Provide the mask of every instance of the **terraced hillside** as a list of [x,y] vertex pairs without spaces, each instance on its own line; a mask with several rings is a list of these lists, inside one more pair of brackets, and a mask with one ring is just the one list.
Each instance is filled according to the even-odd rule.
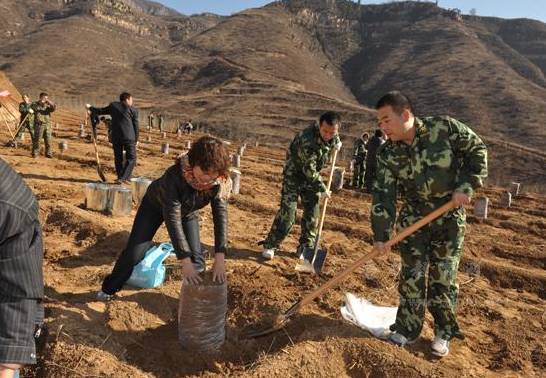
[[461,20],[451,11],[440,8],[429,2],[399,2],[380,5],[361,5],[347,0],[286,0],[226,17],[209,14],[186,16],[146,0],[105,0],[54,2],[5,0],[0,6],[0,32],[7,37],[0,39],[0,69],[5,70],[19,88],[34,95],[46,88],[62,107],[79,111],[86,102],[104,105],[126,89],[137,95],[144,117],[150,109],[163,112],[171,124],[190,118],[227,137],[285,146],[294,134],[327,108],[342,112],[346,122],[343,132],[347,156],[354,137],[375,127],[374,114],[369,109],[381,94],[390,89],[402,89],[414,98],[419,115],[449,114],[468,123],[486,138],[491,150],[492,183],[517,179],[543,192],[546,179],[542,154],[545,148],[546,132],[541,125],[546,115],[545,43],[546,25],[537,21],[464,16]]

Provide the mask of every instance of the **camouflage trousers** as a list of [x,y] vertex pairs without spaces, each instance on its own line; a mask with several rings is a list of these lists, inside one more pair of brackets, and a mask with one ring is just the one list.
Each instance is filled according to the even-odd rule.
[[20,127],[15,136],[15,139],[17,139],[24,133],[25,129],[28,129],[32,141],[34,138],[34,127],[28,121]]
[[34,129],[34,133],[32,151],[32,156],[38,156],[40,149],[40,141],[43,137],[45,146],[45,155],[51,155],[51,142],[52,138],[51,131],[51,124],[43,124],[41,125],[35,124]]
[[355,160],[353,176],[352,185],[356,188],[363,189],[364,187],[365,165],[365,160],[360,161],[358,160],[359,159]]
[[[456,309],[458,294],[457,274],[460,258],[462,253],[465,229],[465,216],[464,209],[457,209],[418,231],[399,244],[402,266],[401,267],[399,287],[400,303],[395,322],[390,329],[397,332],[411,340],[419,336],[422,329],[426,306],[434,318],[434,331],[435,335],[447,340],[460,335],[459,328],[456,318]],[[404,228],[414,223],[420,218],[401,210],[399,227]],[[428,280],[426,274],[428,269]]]
[[289,177],[285,176],[283,183],[280,208],[275,217],[273,224],[269,233],[262,245],[266,248],[277,248],[290,232],[295,222],[298,199],[300,197],[303,208],[303,212],[301,220],[301,234],[299,240],[299,250],[306,247],[313,248],[315,243],[320,209],[319,203],[320,197],[320,193],[315,192],[303,189],[304,184],[298,180],[293,180]]

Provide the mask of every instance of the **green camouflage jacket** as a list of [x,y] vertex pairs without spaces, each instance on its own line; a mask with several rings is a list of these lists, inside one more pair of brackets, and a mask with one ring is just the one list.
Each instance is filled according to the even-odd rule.
[[366,143],[362,138],[358,138],[355,142],[354,144],[353,151],[353,159],[354,159],[361,162],[365,160],[366,158],[367,151],[366,147]]
[[32,107],[32,103],[21,102],[19,105],[20,118],[20,122],[21,122],[26,119],[25,124],[33,125],[34,123],[34,115],[33,113],[29,113],[29,111]]
[[32,109],[34,110],[35,124],[49,126],[50,124],[50,114],[56,110],[56,106],[51,104],[43,104],[39,101],[32,103]]
[[299,184],[302,189],[317,192],[326,192],[326,187],[322,181],[320,173],[321,170],[327,162],[331,151],[336,145],[341,144],[338,134],[328,142],[324,142],[321,137],[318,123],[315,123],[298,133],[291,143],[287,155],[283,173],[285,180],[290,180]]
[[454,192],[462,192],[472,197],[475,188],[483,186],[483,181],[487,176],[487,150],[485,144],[471,129],[461,122],[449,117],[428,117],[421,119],[415,118],[416,134],[411,146],[401,142],[387,141],[380,149],[377,156],[377,174],[373,189],[373,198],[371,218],[375,241],[384,241],[389,240],[396,216],[396,200],[398,194],[403,202],[402,212],[423,216],[450,200]]

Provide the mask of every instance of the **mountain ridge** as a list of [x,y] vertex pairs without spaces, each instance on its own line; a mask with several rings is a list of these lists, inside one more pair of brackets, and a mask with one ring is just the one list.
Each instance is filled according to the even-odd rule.
[[[295,132],[308,124],[323,110],[332,109],[344,112],[346,146],[364,129],[373,129],[375,122],[372,108],[379,96],[390,89],[401,89],[412,98],[420,115],[448,114],[469,124],[488,139],[519,144],[526,150],[545,151],[546,130],[541,126],[546,114],[546,24],[537,21],[465,16],[427,2],[399,2],[377,5],[363,5],[343,0],[283,0],[225,17],[209,14],[186,16],[155,8],[153,3],[129,0],[95,0],[88,2],[76,0],[71,3],[5,0],[10,18],[0,29],[8,37],[0,42],[0,66],[19,88],[27,92],[45,88],[59,97],[92,99],[104,104],[124,89],[135,93],[143,110],[153,109],[171,114],[171,118],[191,118],[207,124],[217,133],[226,137],[253,138],[285,145]],[[528,168],[506,161],[512,155],[499,152],[500,161],[492,163],[493,172],[509,165],[516,177],[524,177],[530,170],[533,182],[546,182],[540,160],[533,160]],[[48,12],[63,12],[67,16],[46,20],[42,17]]]

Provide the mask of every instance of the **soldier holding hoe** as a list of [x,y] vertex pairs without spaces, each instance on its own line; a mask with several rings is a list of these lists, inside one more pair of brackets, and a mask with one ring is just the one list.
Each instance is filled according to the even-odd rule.
[[[399,288],[400,302],[395,322],[385,336],[393,343],[402,346],[416,341],[422,330],[426,304],[434,319],[434,339],[431,345],[432,353],[442,357],[449,353],[449,341],[455,337],[464,338],[455,317],[458,293],[457,272],[463,248],[466,218],[463,205],[470,203],[474,190],[482,186],[487,174],[487,149],[483,142],[468,126],[457,120],[446,116],[419,118],[415,116],[410,100],[400,92],[394,91],[383,96],[376,105],[379,127],[388,135],[388,140],[379,150],[377,156],[377,176],[373,188],[373,200],[371,216],[375,247],[387,253],[384,244],[390,237],[396,219],[396,229],[405,228],[449,201],[453,201],[457,207],[415,233],[400,243],[401,269]],[[401,198],[402,206],[396,218],[396,204],[397,196]],[[428,268],[428,280],[424,279]]]
[[19,128],[15,137],[16,140],[21,136],[26,129],[28,129],[32,141],[34,137],[34,112],[32,108],[32,103],[29,96],[26,94],[22,94],[22,101],[19,105],[20,119],[20,123]]

